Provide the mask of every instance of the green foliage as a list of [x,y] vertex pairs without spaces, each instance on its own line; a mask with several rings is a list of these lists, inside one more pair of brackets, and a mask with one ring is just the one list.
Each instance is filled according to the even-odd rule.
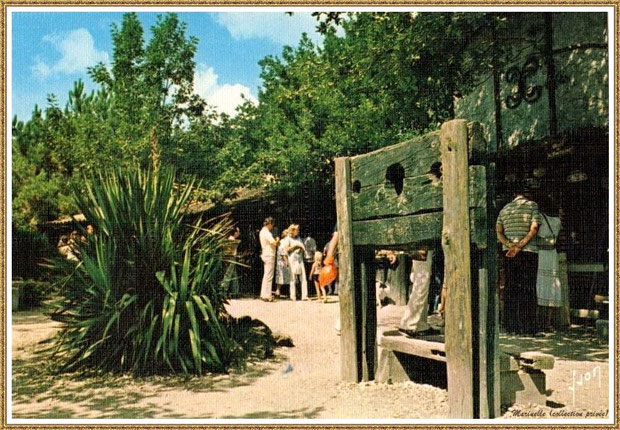
[[[14,216],[20,224],[36,225],[73,212],[76,208],[70,202],[71,189],[81,185],[82,174],[91,172],[95,169],[139,164],[144,167],[150,164],[152,158],[161,158],[162,163],[178,165],[182,174],[185,170],[184,160],[194,160],[190,154],[183,159],[175,156],[178,149],[187,147],[183,138],[185,124],[201,120],[205,103],[192,93],[192,86],[197,39],[185,36],[185,26],[175,14],[161,15],[151,30],[152,36],[145,45],[142,27],[135,13],[124,14],[121,25],[112,27],[114,56],[111,69],[99,63],[88,71],[99,88],[87,95],[83,82],[78,80],[70,91],[67,105],[61,109],[54,95],[48,96],[48,104],[44,110],[35,107],[31,118],[25,122],[13,120],[13,182]],[[200,148],[200,144],[194,141],[188,149]]]
[[[476,84],[479,77],[488,74],[491,62],[490,39],[493,30],[503,25],[500,17],[490,14],[472,13],[328,13],[318,15],[320,28],[325,36],[323,46],[315,46],[305,34],[296,47],[284,47],[280,57],[269,56],[260,61],[263,85],[259,94],[259,104],[248,118],[241,117],[234,122],[236,133],[234,138],[225,141],[218,155],[222,157],[221,172],[210,186],[224,195],[239,186],[265,186],[294,189],[307,182],[331,185],[333,176],[333,157],[365,153],[438,128],[440,124],[454,116],[454,96],[460,92],[465,93]],[[330,27],[332,23],[340,25],[344,35]],[[233,153],[245,154],[239,159],[224,156]]]
[[40,306],[43,301],[51,298],[55,291],[55,289],[52,283],[44,281],[40,281],[29,279],[22,281],[13,281],[12,286],[19,289],[19,303],[18,310],[22,311],[25,310],[29,310]]
[[14,220],[12,227],[12,277],[15,278],[38,280],[46,279],[46,274],[40,265],[46,258],[50,258],[56,254],[56,250],[49,242],[47,237],[43,234],[27,226],[16,224]]
[[305,34],[295,47],[285,47],[280,56],[269,56],[260,61],[262,85],[258,105],[248,102],[238,108],[236,116],[218,115],[192,91],[198,40],[186,34],[187,28],[175,13],[159,16],[146,38],[136,13],[125,13],[121,23],[112,27],[114,53],[111,67],[100,64],[90,69],[90,75],[100,89],[88,95],[79,80],[70,92],[68,105],[62,110],[52,95],[44,112],[36,108],[29,122],[14,121],[14,215],[23,224],[35,225],[72,210],[68,197],[70,188],[81,185],[81,173],[119,165],[173,165],[182,183],[198,176],[204,187],[195,197],[216,201],[235,197],[240,190],[265,188],[296,189],[304,183],[333,184],[333,157],[361,154],[435,129],[454,116],[454,98],[469,91],[487,76],[495,53],[500,66],[511,57],[510,44],[493,44],[494,32],[510,33],[509,21],[502,14],[438,12],[428,13],[316,13],[318,27],[324,34],[324,42],[317,47]]
[[81,261],[77,265],[67,260],[54,260],[53,267],[65,275],[61,292],[64,298],[59,302],[57,316],[65,321],[66,325],[57,339],[56,357],[61,363],[61,370],[90,369],[100,371],[130,371],[135,374],[148,374],[168,370],[173,372],[199,374],[209,371],[223,371],[241,356],[242,350],[228,334],[220,319],[225,314],[224,299],[219,284],[222,268],[223,248],[230,226],[227,220],[213,221],[208,228],[201,227],[200,220],[190,226],[184,211],[192,190],[191,184],[179,192],[174,185],[174,174],[166,168],[155,172],[135,169],[115,169],[107,173],[98,173],[88,181],[85,192],[76,189],[75,199],[78,207],[90,222],[95,231],[79,249]]

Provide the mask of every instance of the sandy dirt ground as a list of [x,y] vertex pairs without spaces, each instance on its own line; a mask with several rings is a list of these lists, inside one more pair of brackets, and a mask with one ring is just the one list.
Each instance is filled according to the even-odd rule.
[[[135,379],[128,376],[82,377],[74,374],[55,376],[46,372],[44,349],[59,326],[38,312],[13,314],[12,335],[12,418],[193,418],[330,419],[443,418],[448,415],[448,396],[446,390],[437,386],[410,382],[394,384],[377,384],[373,382],[356,384],[339,382],[339,351],[340,339],[334,327],[339,307],[336,297],[331,297],[331,303],[277,301],[272,304],[250,299],[232,300],[228,308],[233,316],[249,315],[264,321],[274,332],[289,335],[293,340],[295,347],[277,349],[274,358],[261,362],[248,364],[245,371],[226,375],[208,375],[186,379],[175,377],[151,377]],[[575,328],[567,335],[558,335],[542,339],[502,338],[503,347],[524,350],[539,349],[556,355],[556,367],[547,373],[548,401],[546,405],[516,405],[503,413],[505,417],[529,417],[528,412],[539,418],[552,412],[564,413],[608,410],[608,374],[607,345],[599,342],[587,329]]]

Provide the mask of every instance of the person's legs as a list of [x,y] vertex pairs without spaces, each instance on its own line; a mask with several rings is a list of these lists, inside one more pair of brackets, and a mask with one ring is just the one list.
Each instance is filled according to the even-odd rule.
[[547,308],[547,317],[546,326],[545,330],[547,330],[551,332],[555,331],[556,327],[555,320],[555,316],[556,308],[551,306],[550,306],[548,307]]
[[264,273],[262,281],[260,296],[261,299],[269,300],[272,299],[272,285],[275,269],[275,257],[271,256],[260,256],[264,264]]
[[301,272],[301,299],[304,300],[308,300],[308,285],[305,268],[303,264],[303,262],[300,266]]
[[525,263],[523,280],[524,284],[524,290],[528,293],[523,295],[526,297],[525,304],[526,308],[524,314],[527,315],[527,323],[526,325],[528,334],[535,334],[538,330],[539,325],[536,317],[537,305],[536,283],[538,263],[538,254],[530,252],[523,252],[525,259]]
[[432,251],[427,251],[427,261],[418,261],[414,262],[414,278],[410,296],[402,318],[400,324],[401,329],[409,330],[415,332],[419,332],[427,330],[431,327],[427,322],[428,310],[428,295],[430,282],[432,259]]
[[519,290],[518,286],[519,282],[519,266],[517,263],[517,257],[510,258],[504,256],[505,281],[504,300],[504,310],[505,328],[508,333],[514,333],[519,331],[519,318],[518,314],[519,304]]
[[512,278],[512,284],[511,295],[516,305],[513,310],[515,312],[514,319],[517,323],[514,330],[518,333],[528,335],[534,335],[537,330],[537,304],[536,287],[537,265],[538,257],[536,253],[528,252],[520,252],[517,256],[511,259],[512,266],[507,278]]
[[289,288],[290,292],[290,297],[292,301],[296,301],[296,291],[297,275],[291,273],[290,278]]

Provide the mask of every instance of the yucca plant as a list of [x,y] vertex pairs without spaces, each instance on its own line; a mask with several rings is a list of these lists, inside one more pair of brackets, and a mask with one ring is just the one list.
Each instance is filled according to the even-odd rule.
[[57,317],[65,323],[56,341],[54,353],[61,370],[71,371],[81,369],[149,374],[168,371],[187,374],[201,374],[207,371],[223,371],[241,357],[243,351],[231,337],[222,320],[225,315],[225,299],[218,284],[222,276],[223,247],[231,225],[227,219],[211,220],[205,228],[199,220],[189,226],[185,210],[192,190],[192,184],[178,191],[174,185],[174,172],[163,168],[156,172],[132,168],[101,172],[85,179],[85,191],[75,193],[76,204],[95,230],[80,247],[80,263],[58,260],[51,264],[66,275],[60,290],[64,298],[58,303]]

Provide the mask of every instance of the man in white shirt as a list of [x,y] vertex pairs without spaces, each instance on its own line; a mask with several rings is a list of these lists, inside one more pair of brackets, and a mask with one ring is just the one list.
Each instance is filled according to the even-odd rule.
[[261,259],[264,264],[264,273],[262,281],[260,296],[261,300],[266,301],[273,301],[272,292],[272,284],[275,270],[276,256],[276,251],[278,244],[278,238],[274,238],[271,232],[274,226],[274,219],[271,217],[267,217],[264,221],[264,225],[259,234],[259,236],[261,247]]

